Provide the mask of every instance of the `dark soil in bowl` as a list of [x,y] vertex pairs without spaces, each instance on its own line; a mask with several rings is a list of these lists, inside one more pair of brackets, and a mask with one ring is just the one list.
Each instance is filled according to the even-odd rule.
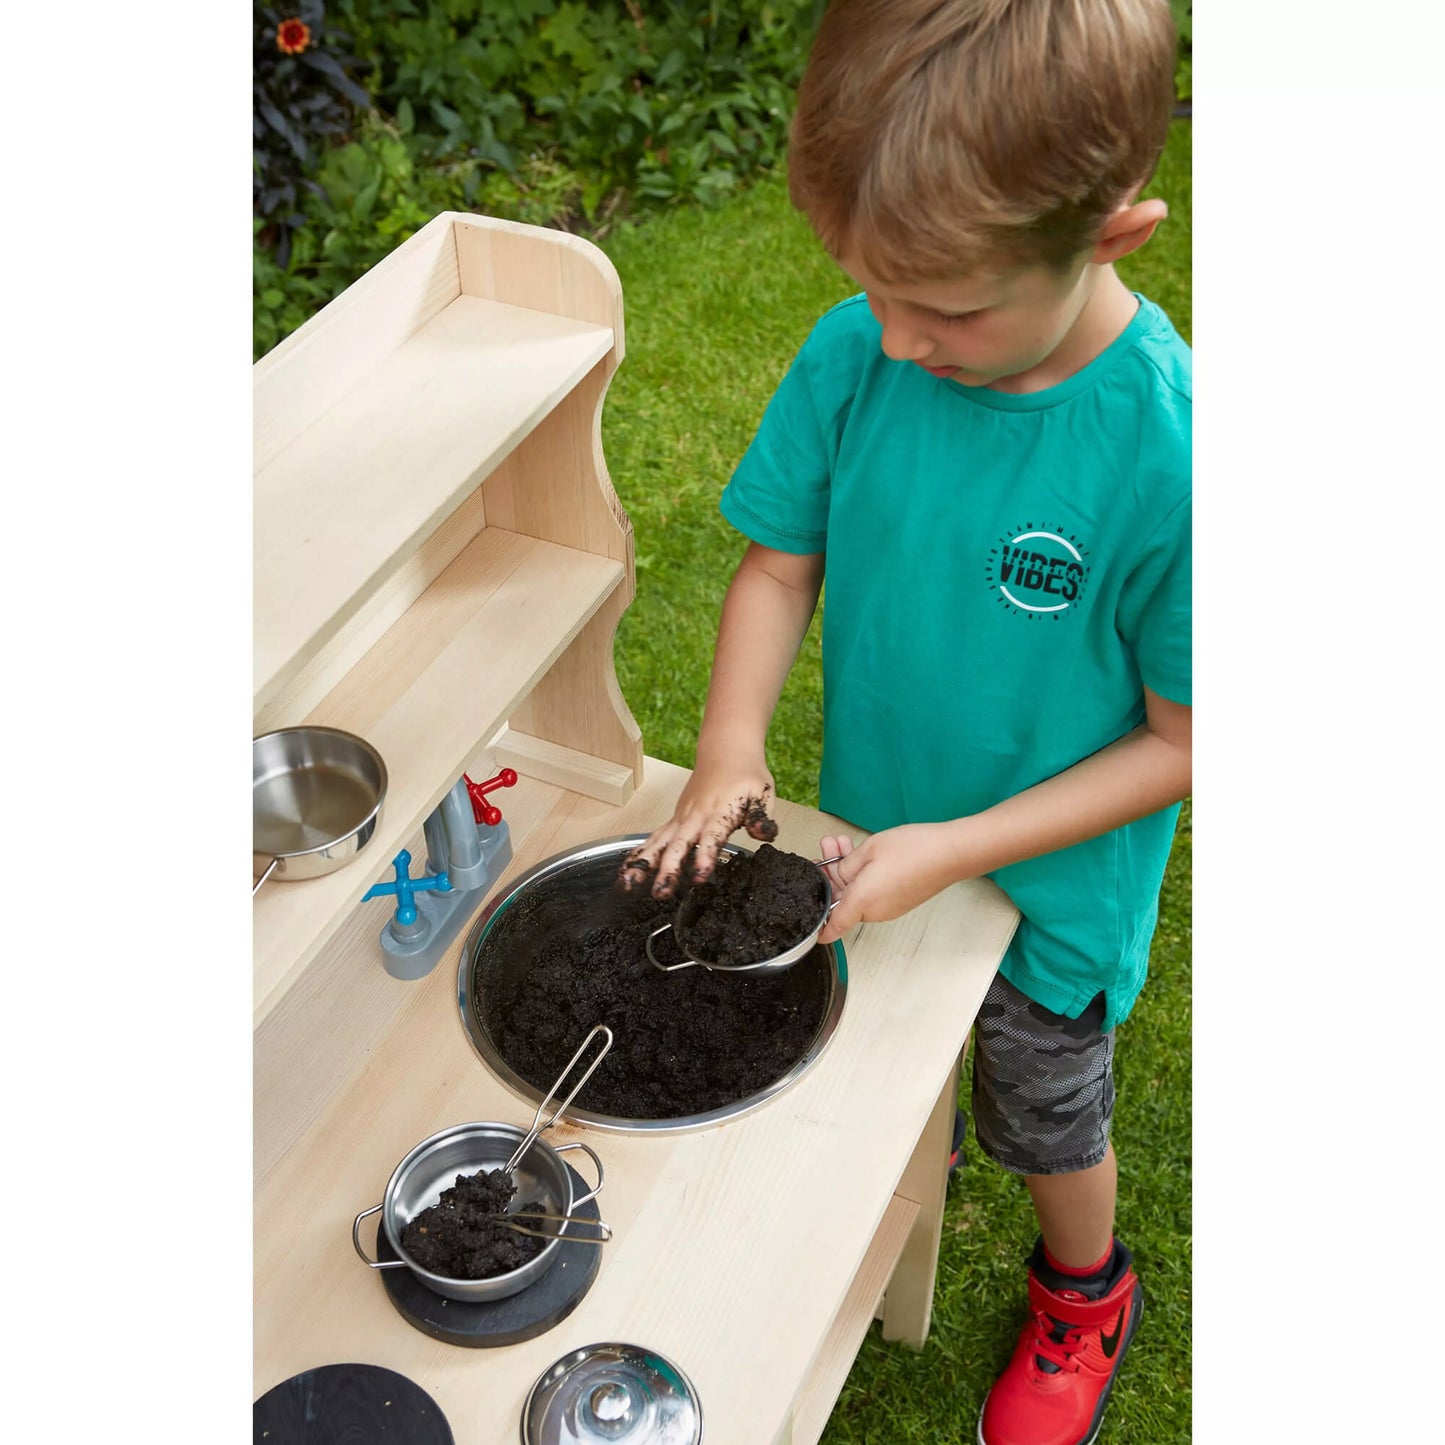
[[720,862],[712,877],[694,887],[686,905],[686,926],[679,929],[681,943],[690,956],[727,968],[743,966],[771,959],[794,947],[821,925],[826,899],[823,876],[813,861],[764,843],[751,853],[741,853]]
[[[615,884],[616,859],[603,858],[590,874],[547,878],[519,896],[494,920],[473,964],[472,985],[477,1016],[503,1059],[522,1078],[543,1093],[552,1086],[592,1027],[605,1023],[615,1034],[612,1049],[574,1101],[576,1107],[626,1120],[670,1119],[710,1112],[760,1092],[788,1073],[813,1045],[831,997],[833,965],[829,949],[818,946],[794,965],[775,974],[730,974],[693,967],[663,973],[646,959],[647,935],[674,916],[678,900],[656,900],[645,890],[626,892]],[[669,930],[653,941],[662,962],[684,961]]]
[[489,1217],[505,1211],[516,1190],[515,1180],[500,1168],[456,1177],[455,1185],[442,1191],[439,1202],[419,1212],[403,1229],[401,1245],[409,1259],[422,1269],[445,1278],[475,1280],[487,1279],[519,1269],[538,1255],[548,1242],[535,1236],[521,1234]]

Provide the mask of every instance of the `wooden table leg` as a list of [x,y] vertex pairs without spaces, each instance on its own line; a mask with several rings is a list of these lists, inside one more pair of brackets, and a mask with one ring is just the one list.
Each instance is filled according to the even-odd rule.
[[967,1051],[967,1044],[953,1064],[894,1193],[918,1204],[919,1212],[883,1298],[881,1311],[883,1339],[922,1349],[929,1330],[948,1177],[948,1164],[962,1063]]

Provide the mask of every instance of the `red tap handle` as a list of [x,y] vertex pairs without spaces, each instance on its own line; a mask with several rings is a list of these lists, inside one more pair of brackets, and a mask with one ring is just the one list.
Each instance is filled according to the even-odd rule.
[[487,802],[485,795],[496,788],[514,786],[518,780],[517,772],[509,768],[502,768],[496,776],[482,783],[476,783],[464,772],[464,779],[473,810],[474,819],[477,824],[494,827],[502,821],[502,814],[499,808]]

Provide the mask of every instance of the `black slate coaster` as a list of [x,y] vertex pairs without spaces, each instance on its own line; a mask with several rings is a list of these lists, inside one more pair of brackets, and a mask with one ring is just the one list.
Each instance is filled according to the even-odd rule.
[[[495,1301],[472,1303],[446,1299],[424,1286],[409,1269],[379,1270],[393,1305],[410,1324],[434,1339],[464,1347],[494,1347],[523,1342],[545,1332],[566,1318],[583,1299],[599,1271],[602,1251],[607,1247],[564,1240],[551,1267],[527,1288],[514,1295]],[[382,1228],[377,1230],[377,1261],[394,1261],[399,1258]],[[599,1221],[601,1217],[595,1200],[573,1209],[575,1219]],[[568,1165],[576,1195],[586,1194],[590,1186]]]
[[438,1406],[423,1389],[405,1376],[372,1364],[346,1363],[322,1366],[291,1377],[266,1392],[253,1406],[253,1439],[256,1445],[425,1445],[454,1445],[454,1435]]

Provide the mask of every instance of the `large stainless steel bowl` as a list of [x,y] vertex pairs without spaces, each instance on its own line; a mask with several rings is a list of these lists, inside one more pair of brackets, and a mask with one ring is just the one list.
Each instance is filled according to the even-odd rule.
[[[529,960],[506,936],[505,920],[515,911],[529,911],[545,890],[548,900],[528,926],[528,932],[575,928],[580,919],[611,896],[623,858],[646,839],[643,833],[600,840],[551,857],[519,877],[506,892],[490,901],[470,930],[460,958],[456,991],[462,1022],[473,1049],[495,1076],[518,1096],[536,1104],[546,1091],[521,1076],[504,1058],[477,1006],[478,979],[488,986],[520,977]],[[847,974],[845,953],[840,943],[819,946],[829,960],[828,990],[821,1021],[809,1046],[798,1060],[772,1083],[746,1097],[707,1112],[674,1117],[640,1119],[607,1114],[569,1104],[567,1112],[570,1121],[621,1132],[677,1133],[708,1127],[758,1109],[799,1080],[814,1065],[838,1027],[846,996]],[[739,852],[733,845],[724,845],[724,852]]]

